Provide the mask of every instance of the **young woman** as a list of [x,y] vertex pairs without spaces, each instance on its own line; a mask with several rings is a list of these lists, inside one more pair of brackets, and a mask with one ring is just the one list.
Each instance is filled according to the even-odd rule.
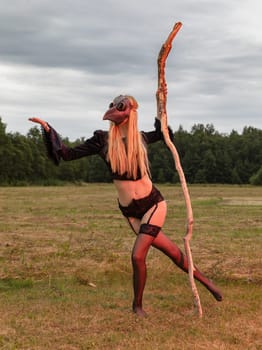
[[[176,265],[188,273],[188,260],[175,243],[165,236],[162,230],[166,215],[167,207],[164,198],[151,181],[146,145],[162,139],[160,120],[155,120],[155,130],[150,132],[139,132],[137,124],[137,112],[138,104],[132,96],[120,95],[113,100],[103,118],[110,121],[110,131],[97,130],[92,137],[80,145],[73,148],[68,148],[63,144],[55,130],[46,122],[38,118],[30,118],[32,122],[40,123],[44,131],[44,137],[49,157],[58,165],[61,159],[68,161],[95,154],[99,154],[104,160],[108,166],[117,192],[120,210],[137,236],[134,245],[132,252],[133,280],[134,296],[132,310],[141,317],[145,315],[142,305],[143,292],[145,287],[147,271],[146,266],[146,257],[151,246],[157,248],[170,258]],[[222,296],[219,290],[197,268],[194,272],[194,277],[199,281],[210,291],[217,301],[222,301]]]

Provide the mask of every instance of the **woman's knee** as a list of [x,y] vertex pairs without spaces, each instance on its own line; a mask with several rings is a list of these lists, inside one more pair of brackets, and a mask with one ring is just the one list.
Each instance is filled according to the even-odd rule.
[[154,239],[155,238],[148,235],[142,234],[140,233],[137,238],[134,246],[132,252],[131,258],[134,265],[140,265],[145,263],[146,257],[152,243]]
[[133,266],[140,266],[144,264],[145,264],[145,262],[146,256],[140,252],[136,251],[133,251],[131,257],[132,262]]

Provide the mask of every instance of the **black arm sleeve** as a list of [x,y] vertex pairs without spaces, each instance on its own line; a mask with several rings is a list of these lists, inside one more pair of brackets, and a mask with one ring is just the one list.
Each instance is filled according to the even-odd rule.
[[[164,140],[164,138],[161,129],[161,124],[160,120],[156,118],[154,124],[155,130],[150,132],[142,132],[145,142],[148,144],[156,142],[160,140]],[[172,129],[169,127],[168,127],[170,139],[171,139],[173,143],[174,140],[174,137]]]
[[43,129],[43,136],[49,158],[57,165],[59,165],[61,159],[68,161],[78,159],[87,156],[102,153],[106,143],[107,137],[107,132],[100,130],[95,131],[93,135],[90,139],[87,139],[84,143],[72,148],[65,145],[56,131],[49,125],[50,129],[48,133]]
[[53,161],[55,165],[59,165],[61,157],[59,153],[59,152],[62,148],[62,142],[59,136],[55,130],[49,125],[48,125],[50,129],[48,132],[42,127],[42,132],[44,143],[45,144],[48,157]]

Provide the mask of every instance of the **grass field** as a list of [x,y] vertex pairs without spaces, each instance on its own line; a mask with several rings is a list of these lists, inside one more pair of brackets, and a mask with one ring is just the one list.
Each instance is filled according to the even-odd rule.
[[[52,350],[99,349],[147,350],[164,349],[226,349],[262,349],[262,187],[220,186],[190,186],[195,223],[191,246],[195,264],[215,282],[223,292],[225,301],[218,303],[201,285],[197,284],[203,308],[203,318],[199,319],[194,309],[192,295],[187,276],[158,251],[151,249],[148,258],[148,277],[144,298],[144,306],[149,316],[143,319],[137,317],[131,312],[132,294],[132,274],[130,257],[134,236],[118,210],[114,188],[112,184],[89,184],[84,186],[0,188],[0,349],[48,349]],[[185,206],[180,186],[159,185],[160,189],[168,201],[168,214],[164,230],[183,250],[183,236],[185,232]]]

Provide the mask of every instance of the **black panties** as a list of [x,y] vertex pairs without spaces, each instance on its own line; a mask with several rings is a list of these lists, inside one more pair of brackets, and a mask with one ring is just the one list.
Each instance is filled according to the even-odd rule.
[[151,191],[149,195],[143,198],[139,199],[133,199],[129,205],[127,206],[123,206],[118,202],[119,203],[119,207],[122,213],[125,217],[132,217],[140,219],[142,219],[142,218],[148,210],[158,203],[164,200],[163,196],[162,195],[157,188],[153,186]]

